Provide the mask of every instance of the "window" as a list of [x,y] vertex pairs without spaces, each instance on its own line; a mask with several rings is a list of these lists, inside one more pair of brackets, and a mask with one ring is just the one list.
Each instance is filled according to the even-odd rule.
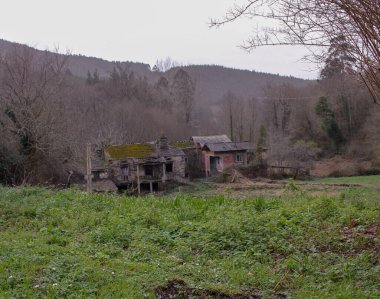
[[243,154],[239,153],[237,153],[235,157],[235,162],[243,162]]
[[123,165],[121,168],[122,173],[124,176],[128,176],[128,165]]
[[153,166],[151,165],[145,165],[144,168],[145,172],[145,176],[153,176]]
[[169,173],[173,172],[173,163],[170,163],[166,164],[166,165],[165,169],[167,173]]

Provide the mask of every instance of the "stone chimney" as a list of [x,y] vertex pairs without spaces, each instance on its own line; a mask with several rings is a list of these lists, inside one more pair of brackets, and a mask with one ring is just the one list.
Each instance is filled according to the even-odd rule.
[[159,146],[160,150],[167,150],[169,149],[168,140],[168,139],[164,134],[160,137],[159,142]]

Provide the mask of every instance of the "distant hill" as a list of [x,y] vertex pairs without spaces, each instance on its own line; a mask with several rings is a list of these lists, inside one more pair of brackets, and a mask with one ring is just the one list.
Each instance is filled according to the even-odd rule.
[[[137,74],[142,75],[146,75],[150,73],[150,65],[148,64],[127,61],[123,62],[109,61],[99,58],[83,56],[84,55],[69,55],[69,65],[68,67],[73,75],[80,77],[86,77],[89,70],[92,74],[96,69],[101,77],[108,77],[116,63],[120,63],[123,68],[127,68],[129,71],[133,71]],[[0,53],[5,53],[17,47],[23,46],[24,45],[3,40],[0,39]]]
[[[190,74],[196,83],[196,94],[199,104],[212,104],[221,99],[225,93],[229,90],[240,96],[249,97],[263,97],[263,88],[268,85],[286,84],[290,84],[296,87],[305,87],[312,83],[313,81],[296,78],[245,70],[233,69],[215,65],[191,65],[182,67]],[[101,77],[108,77],[117,62],[123,67],[139,76],[144,76],[150,81],[156,81],[160,76],[165,75],[173,78],[176,68],[171,69],[165,73],[156,72],[152,72],[149,64],[127,61],[123,62],[109,61],[100,58],[88,57],[81,55],[69,55],[69,68],[72,74],[79,77],[86,77],[88,72],[94,72],[96,69]],[[5,53],[21,45],[16,43],[0,40],[0,53]]]
[[[232,92],[240,96],[249,97],[260,97],[264,96],[263,91],[267,85],[290,84],[296,87],[305,87],[314,81],[300,79],[292,77],[288,77],[252,71],[235,69],[214,65],[192,65],[192,66],[183,67],[191,76],[195,81],[197,85],[197,92],[198,98],[202,99],[210,103],[214,103],[222,98],[225,93],[230,90]],[[168,71],[173,73],[176,69]]]

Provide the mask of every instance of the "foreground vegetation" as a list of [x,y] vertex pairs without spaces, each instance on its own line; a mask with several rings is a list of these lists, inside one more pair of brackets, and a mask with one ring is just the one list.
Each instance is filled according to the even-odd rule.
[[226,195],[217,195],[210,198],[180,194],[164,197],[123,197],[114,195],[88,194],[74,190],[56,192],[40,188],[10,188],[0,187],[0,298],[34,298],[38,297],[61,298],[101,297],[114,298],[152,298],[163,293],[157,288],[166,285],[168,281],[183,281],[196,295],[196,290],[212,290],[212,294],[253,295],[262,297],[323,298],[380,298],[380,210],[379,191],[374,188],[347,188],[335,196],[321,195],[316,196],[298,188],[278,196],[264,197],[235,200]]

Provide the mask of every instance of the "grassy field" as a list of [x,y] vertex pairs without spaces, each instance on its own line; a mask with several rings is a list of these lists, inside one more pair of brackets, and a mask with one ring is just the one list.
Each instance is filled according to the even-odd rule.
[[179,193],[164,197],[126,197],[114,195],[88,194],[73,190],[57,192],[40,188],[12,188],[0,187],[0,298],[86,298],[90,297],[113,298],[169,298],[169,293],[176,298],[380,298],[380,194],[377,188],[347,188],[332,196],[325,194],[314,195],[300,188],[288,188],[283,195],[233,199],[230,193],[201,197],[204,186],[196,191],[196,195]]
[[316,182],[325,183],[336,183],[357,184],[376,185],[380,186],[380,176],[378,175],[373,175],[371,176],[362,176],[348,177],[328,178],[320,179]]

